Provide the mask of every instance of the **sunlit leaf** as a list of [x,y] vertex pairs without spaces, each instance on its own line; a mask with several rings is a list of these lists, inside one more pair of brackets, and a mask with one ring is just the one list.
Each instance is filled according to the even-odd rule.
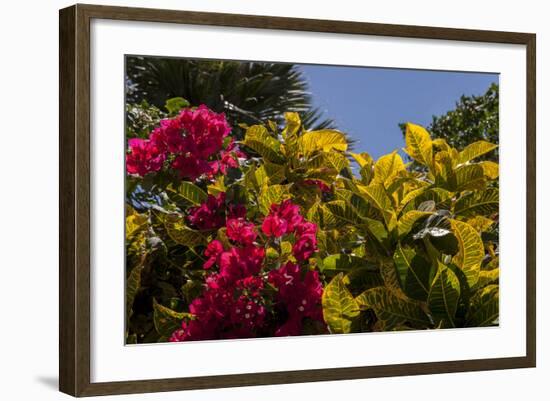
[[179,201],[184,201],[192,204],[193,205],[199,205],[207,200],[207,194],[201,188],[190,182],[186,181],[180,181],[177,185],[171,184],[166,187],[168,193],[174,200]]
[[460,282],[458,278],[453,271],[443,264],[438,261],[438,267],[436,275],[431,285],[428,297],[428,305],[431,313],[436,317],[442,319],[452,327],[455,327],[455,317],[461,291]]
[[383,185],[379,184],[372,184],[368,186],[358,186],[361,193],[368,201],[372,203],[374,207],[378,209],[382,214],[389,230],[393,229],[393,227],[396,223],[396,218],[391,201],[387,194]]
[[479,190],[485,188],[485,176],[483,168],[477,164],[471,164],[469,165],[464,165],[454,170],[454,174],[448,179],[447,189],[458,192],[466,190]]
[[205,237],[200,231],[194,230],[186,226],[183,217],[177,214],[171,214],[166,216],[164,224],[168,234],[176,243],[192,248],[198,245],[206,245],[207,241]]
[[359,215],[345,201],[338,200],[326,203],[325,206],[335,217],[345,223],[354,224],[359,224],[363,223],[363,222]]
[[457,215],[468,217],[479,215],[483,215],[488,216],[499,211],[499,193],[498,189],[489,189],[484,191],[477,191],[459,198],[455,205],[454,212]]
[[259,125],[255,125],[247,129],[243,143],[250,148],[266,159],[274,163],[284,163],[284,158],[281,152],[281,143],[270,135],[265,127]]
[[374,177],[372,183],[384,184],[387,187],[397,175],[406,169],[400,155],[396,152],[393,153],[380,157],[377,161],[374,166]]
[[479,234],[473,227],[466,223],[456,220],[450,220],[452,230],[458,241],[459,252],[453,257],[453,263],[457,265],[464,273],[470,287],[474,286],[478,280],[481,263],[484,257],[484,250],[483,243]]
[[410,157],[419,163],[428,167],[432,166],[432,142],[430,135],[426,129],[418,125],[410,123],[407,123],[405,136],[406,144],[406,148],[404,149]]
[[350,155],[354,158],[361,168],[372,164],[373,163],[373,159],[372,158],[368,153],[364,152],[362,153],[350,153]]
[[341,131],[325,129],[323,130],[313,131],[309,131],[305,133],[298,138],[298,145],[300,149],[305,155],[317,151],[329,152],[333,150],[346,151],[348,146],[346,136]]
[[331,333],[349,333],[354,319],[359,315],[359,308],[353,296],[345,286],[343,282],[343,275],[340,273],[332,279],[324,289],[322,298],[323,312],[324,319],[330,329]]
[[490,179],[494,179],[498,178],[499,174],[499,164],[491,161],[485,161],[478,163],[483,169],[485,176]]
[[498,284],[499,278],[499,274],[500,270],[497,268],[495,268],[491,270],[481,270],[479,274],[478,284],[477,282],[476,288],[482,288],[489,285],[490,284]]
[[457,164],[462,164],[470,161],[491,151],[497,148],[499,146],[489,142],[483,141],[478,141],[473,143],[472,143],[467,146],[460,152],[458,157]]
[[398,236],[401,238],[408,234],[411,230],[414,224],[423,218],[432,215],[432,212],[427,212],[421,211],[413,210],[405,213],[398,221],[397,226],[398,232]]
[[486,231],[496,222],[491,219],[488,218],[481,215],[476,215],[476,216],[467,220],[466,223],[472,226],[477,232],[481,233]]
[[126,226],[125,224],[126,231],[126,238],[129,239],[134,236],[137,232],[141,231],[147,227],[148,223],[148,218],[147,214],[140,214],[136,212],[133,208],[127,207]]
[[166,109],[170,115],[174,115],[176,114],[182,109],[190,106],[190,103],[185,99],[181,97],[176,97],[166,100],[165,105]]
[[429,327],[431,323],[427,315],[418,304],[399,298],[386,288],[382,287],[377,287],[365,291],[356,298],[357,304],[363,309],[373,309],[378,319],[383,322],[384,330],[390,330],[395,327],[405,323],[420,327]]
[[214,183],[208,185],[207,189],[208,193],[215,196],[219,195],[219,193],[227,191],[226,190],[224,179],[224,176],[220,175],[220,176],[216,177]]
[[471,299],[470,313],[468,314],[467,325],[471,327],[482,327],[497,324],[497,320],[499,316],[499,286],[494,284],[486,287],[477,292]]

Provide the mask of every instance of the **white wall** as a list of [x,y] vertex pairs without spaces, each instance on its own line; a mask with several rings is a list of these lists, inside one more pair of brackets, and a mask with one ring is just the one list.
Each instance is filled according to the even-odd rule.
[[[57,246],[57,210],[58,172],[57,123],[58,9],[72,3],[60,0],[32,1],[3,2],[0,20],[0,104],[1,116],[0,169],[2,190],[0,198],[0,287],[1,307],[0,340],[1,394],[3,399],[61,399],[67,397],[57,392]],[[550,69],[550,27],[543,1],[525,0],[521,2],[487,1],[406,1],[364,2],[349,0],[335,2],[283,0],[265,2],[241,0],[224,1],[204,0],[121,1],[96,1],[104,4],[332,19],[532,32],[537,33],[537,70],[539,152],[538,163],[539,208],[538,215],[538,369],[454,374],[262,387],[114,397],[104,399],[175,400],[184,397],[188,400],[270,400],[312,398],[320,401],[348,397],[424,400],[452,400],[492,398],[499,401],[520,399],[547,400],[550,392],[546,382],[550,376],[550,350],[545,342],[550,322],[547,311],[550,298],[543,290],[543,284],[550,277],[546,269],[550,259],[543,252],[548,237],[543,227],[550,223],[548,210],[542,207],[549,199],[548,185],[550,160],[542,151],[550,146],[549,136],[542,134],[550,130],[550,118],[544,111],[550,107],[550,87],[547,73]]]

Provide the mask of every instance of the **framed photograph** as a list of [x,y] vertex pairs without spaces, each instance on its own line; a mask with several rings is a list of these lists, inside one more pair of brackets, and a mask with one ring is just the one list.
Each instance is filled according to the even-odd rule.
[[60,11],[60,391],[75,396],[87,396],[533,367],[536,361],[535,268],[535,34],[85,5],[75,5]]

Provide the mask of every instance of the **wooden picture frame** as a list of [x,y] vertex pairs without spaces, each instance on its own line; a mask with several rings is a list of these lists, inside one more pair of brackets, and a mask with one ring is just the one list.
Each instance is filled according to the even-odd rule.
[[[536,38],[534,34],[337,21],[179,11],[87,5],[80,4],[60,10],[60,76],[60,190],[59,194],[60,228],[60,268],[59,387],[62,392],[75,396],[86,396],[259,385],[397,376],[534,367],[536,360],[535,254],[536,248],[536,175],[535,157],[536,149],[535,61]],[[527,99],[526,139],[527,143],[527,183],[526,300],[526,356],[516,357],[373,366],[273,372],[180,378],[92,383],[90,379],[90,295],[90,34],[90,21],[95,18],[102,19],[268,29],[447,40],[526,45]]]

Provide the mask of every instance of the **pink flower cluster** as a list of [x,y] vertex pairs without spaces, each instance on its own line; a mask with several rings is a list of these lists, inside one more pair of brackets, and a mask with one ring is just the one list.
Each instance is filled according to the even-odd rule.
[[[246,211],[228,215],[225,222],[227,237],[230,243],[225,245],[217,239],[209,243],[204,252],[206,259],[204,268],[213,271],[206,279],[205,288],[201,296],[191,302],[190,311],[195,318],[181,322],[182,326],[172,334],[170,341],[178,341],[254,337],[272,335],[280,336],[297,335],[301,333],[304,318],[308,318],[324,324],[321,307],[322,285],[317,271],[310,270],[306,262],[316,249],[315,233],[317,229],[315,224],[305,221],[300,214],[298,206],[289,201],[285,201],[278,205],[272,205],[270,214],[263,221],[262,230],[268,237],[268,241],[262,244],[254,224],[246,219]],[[297,263],[289,261],[277,268],[266,271],[265,250],[272,237],[280,237],[291,234],[297,238],[292,251]]]
[[148,139],[140,139],[136,138],[129,140],[129,152],[126,157],[127,173],[141,176],[161,170],[165,161],[169,161],[172,168],[179,172],[180,178],[194,180],[203,175],[210,176],[220,172],[225,173],[229,167],[238,167],[237,157],[244,157],[244,154],[237,149],[232,139],[224,151],[223,148],[224,139],[230,133],[231,129],[225,118],[224,114],[219,114],[208,109],[204,104],[195,109],[185,109],[175,118],[162,120],[159,127],[152,131]]
[[307,270],[304,275],[299,266],[291,262],[287,262],[285,265],[278,269],[269,271],[268,282],[278,289],[277,300],[285,307],[288,317],[285,323],[275,330],[275,336],[287,336],[300,335],[302,329],[303,319],[306,317],[320,322],[324,322],[322,311],[320,304],[323,291],[318,272],[311,270]]
[[225,199],[225,193],[221,192],[216,196],[208,195],[207,201],[199,206],[193,207],[189,209],[187,218],[188,222],[191,226],[200,230],[214,230],[223,227],[226,223],[226,219],[232,219],[227,221],[231,221],[232,231],[234,228],[234,224],[233,220],[242,221],[246,214],[246,210],[244,206],[240,204],[233,204],[226,208]]
[[300,214],[298,206],[294,204],[289,200],[285,200],[279,205],[272,205],[270,213],[264,220],[262,226],[262,230],[267,236],[280,237],[289,234],[294,233],[296,237],[296,241],[293,246],[293,255],[299,261],[307,261],[317,250],[317,243],[316,234],[317,226],[310,222],[305,221]]

